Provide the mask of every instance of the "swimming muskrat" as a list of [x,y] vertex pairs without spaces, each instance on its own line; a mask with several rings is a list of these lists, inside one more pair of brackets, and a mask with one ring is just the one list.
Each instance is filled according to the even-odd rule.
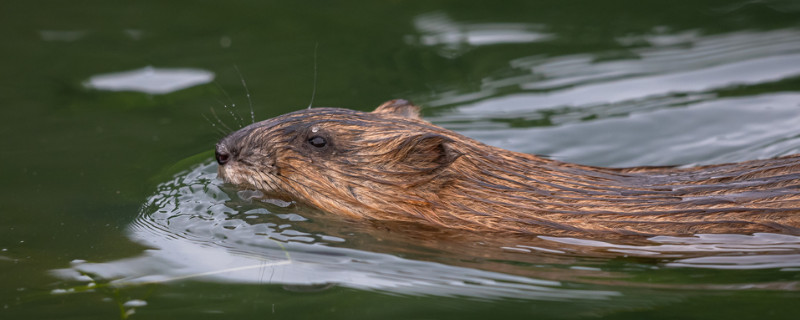
[[404,100],[392,100],[369,112],[330,108],[305,109],[249,125],[222,139],[216,146],[219,176],[226,182],[259,190],[272,197],[297,201],[345,218],[401,222],[417,222],[436,226],[482,232],[545,235],[688,235],[700,233],[730,233],[749,234],[759,232],[800,234],[800,154],[771,159],[685,168],[661,167],[605,168],[568,163],[493,147],[420,119],[419,108]]

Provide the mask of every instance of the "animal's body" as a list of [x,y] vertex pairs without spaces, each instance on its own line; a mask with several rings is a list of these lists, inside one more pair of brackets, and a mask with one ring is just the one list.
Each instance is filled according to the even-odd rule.
[[258,189],[273,197],[298,201],[346,219],[415,222],[442,227],[482,232],[560,235],[594,234],[599,235],[687,235],[699,233],[748,233],[765,232],[800,234],[800,155],[763,160],[685,168],[659,167],[605,168],[567,163],[490,146],[420,119],[418,108],[404,100],[392,100],[369,112],[327,108],[305,109],[253,124],[224,137],[216,146],[219,175],[224,181],[246,188]]

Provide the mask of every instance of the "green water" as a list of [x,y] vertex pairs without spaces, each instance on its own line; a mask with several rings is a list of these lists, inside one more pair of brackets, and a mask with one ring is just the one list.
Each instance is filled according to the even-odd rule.
[[[795,319],[800,311],[800,238],[774,235],[686,239],[652,239],[653,246],[628,247],[616,244],[566,243],[562,248],[591,247],[625,254],[604,258],[576,253],[529,250],[512,243],[505,249],[466,244],[425,243],[314,217],[319,214],[290,206],[254,203],[214,180],[210,149],[221,135],[217,118],[231,129],[250,122],[250,104],[257,120],[307,107],[315,90],[313,105],[370,110],[386,100],[403,97],[424,105],[425,118],[490,144],[567,161],[612,166],[718,163],[800,153],[800,4],[794,1],[503,1],[350,2],[178,1],[116,2],[100,1],[34,2],[0,2],[0,93],[5,111],[0,118],[1,211],[0,230],[0,319],[98,318],[113,319],[135,310],[130,318],[476,318],[501,317],[650,319],[671,318]],[[143,83],[155,84],[179,69],[214,75],[212,80],[160,93],[133,90],[115,91],[91,81],[103,75],[130,85],[132,79],[119,73],[150,67],[153,74]]]

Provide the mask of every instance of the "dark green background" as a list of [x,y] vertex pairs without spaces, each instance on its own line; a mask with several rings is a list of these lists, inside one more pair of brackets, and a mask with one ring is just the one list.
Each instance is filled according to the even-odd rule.
[[[75,259],[106,261],[135,255],[143,249],[129,240],[124,232],[154,188],[177,171],[206,160],[219,134],[206,119],[210,109],[234,102],[245,115],[249,104],[241,80],[246,80],[257,120],[306,107],[316,86],[315,106],[330,106],[369,110],[388,99],[405,96],[423,104],[443,91],[466,93],[479,90],[483,79],[514,75],[508,61],[529,56],[595,55],[597,59],[627,59],[628,49],[617,38],[645,34],[660,26],[676,34],[691,30],[707,35],[745,31],[800,30],[800,6],[796,2],[672,1],[630,1],[282,1],[3,1],[0,5],[0,167],[0,306],[0,318],[117,318],[116,304],[101,300],[114,293],[56,296],[48,294],[60,284],[48,271],[66,267]],[[612,314],[574,314],[571,305],[528,301],[474,301],[470,299],[397,296],[342,288],[311,294],[284,291],[280,288],[190,282],[158,288],[135,318],[272,317],[271,304],[279,304],[276,315],[288,318],[477,318],[532,315],[605,316],[624,318],[722,317],[739,318],[792,318],[797,316],[799,295],[791,291],[702,292],[694,295],[666,291],[653,295],[674,302],[653,307],[620,308]],[[439,12],[456,21],[475,23],[527,23],[539,25],[555,38],[543,42],[479,46],[448,58],[436,47],[416,45],[403,39],[419,35],[413,23],[416,16]],[[164,95],[90,90],[82,84],[93,75],[137,69],[145,66],[204,69],[216,73],[215,82]],[[796,77],[763,84],[728,88],[717,96],[741,96],[800,91],[800,82]],[[40,32],[49,30],[86,32],[76,41],[45,41]],[[425,116],[445,116],[459,104],[450,104],[424,110]],[[197,305],[216,305],[227,314],[196,314]],[[524,91],[512,86],[484,100]],[[515,125],[527,127],[553,124],[533,121]],[[126,30],[141,31],[139,40],[126,35]],[[230,48],[219,45],[223,37],[231,38]],[[591,163],[594,159],[576,157],[568,160]],[[200,159],[180,161],[204,152]],[[315,63],[319,75],[314,85]]]

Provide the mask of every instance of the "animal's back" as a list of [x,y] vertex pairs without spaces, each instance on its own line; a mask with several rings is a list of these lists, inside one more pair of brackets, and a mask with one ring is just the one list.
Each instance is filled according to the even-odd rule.
[[493,147],[420,119],[417,107],[403,100],[394,100],[369,113],[333,108],[302,110],[251,125],[226,137],[216,146],[220,175],[224,180],[283,198],[297,200],[343,218],[420,223],[447,228],[481,232],[496,232],[530,235],[686,235],[700,233],[743,233],[770,232],[800,234],[800,156],[687,168],[645,167],[614,169],[571,164]]

